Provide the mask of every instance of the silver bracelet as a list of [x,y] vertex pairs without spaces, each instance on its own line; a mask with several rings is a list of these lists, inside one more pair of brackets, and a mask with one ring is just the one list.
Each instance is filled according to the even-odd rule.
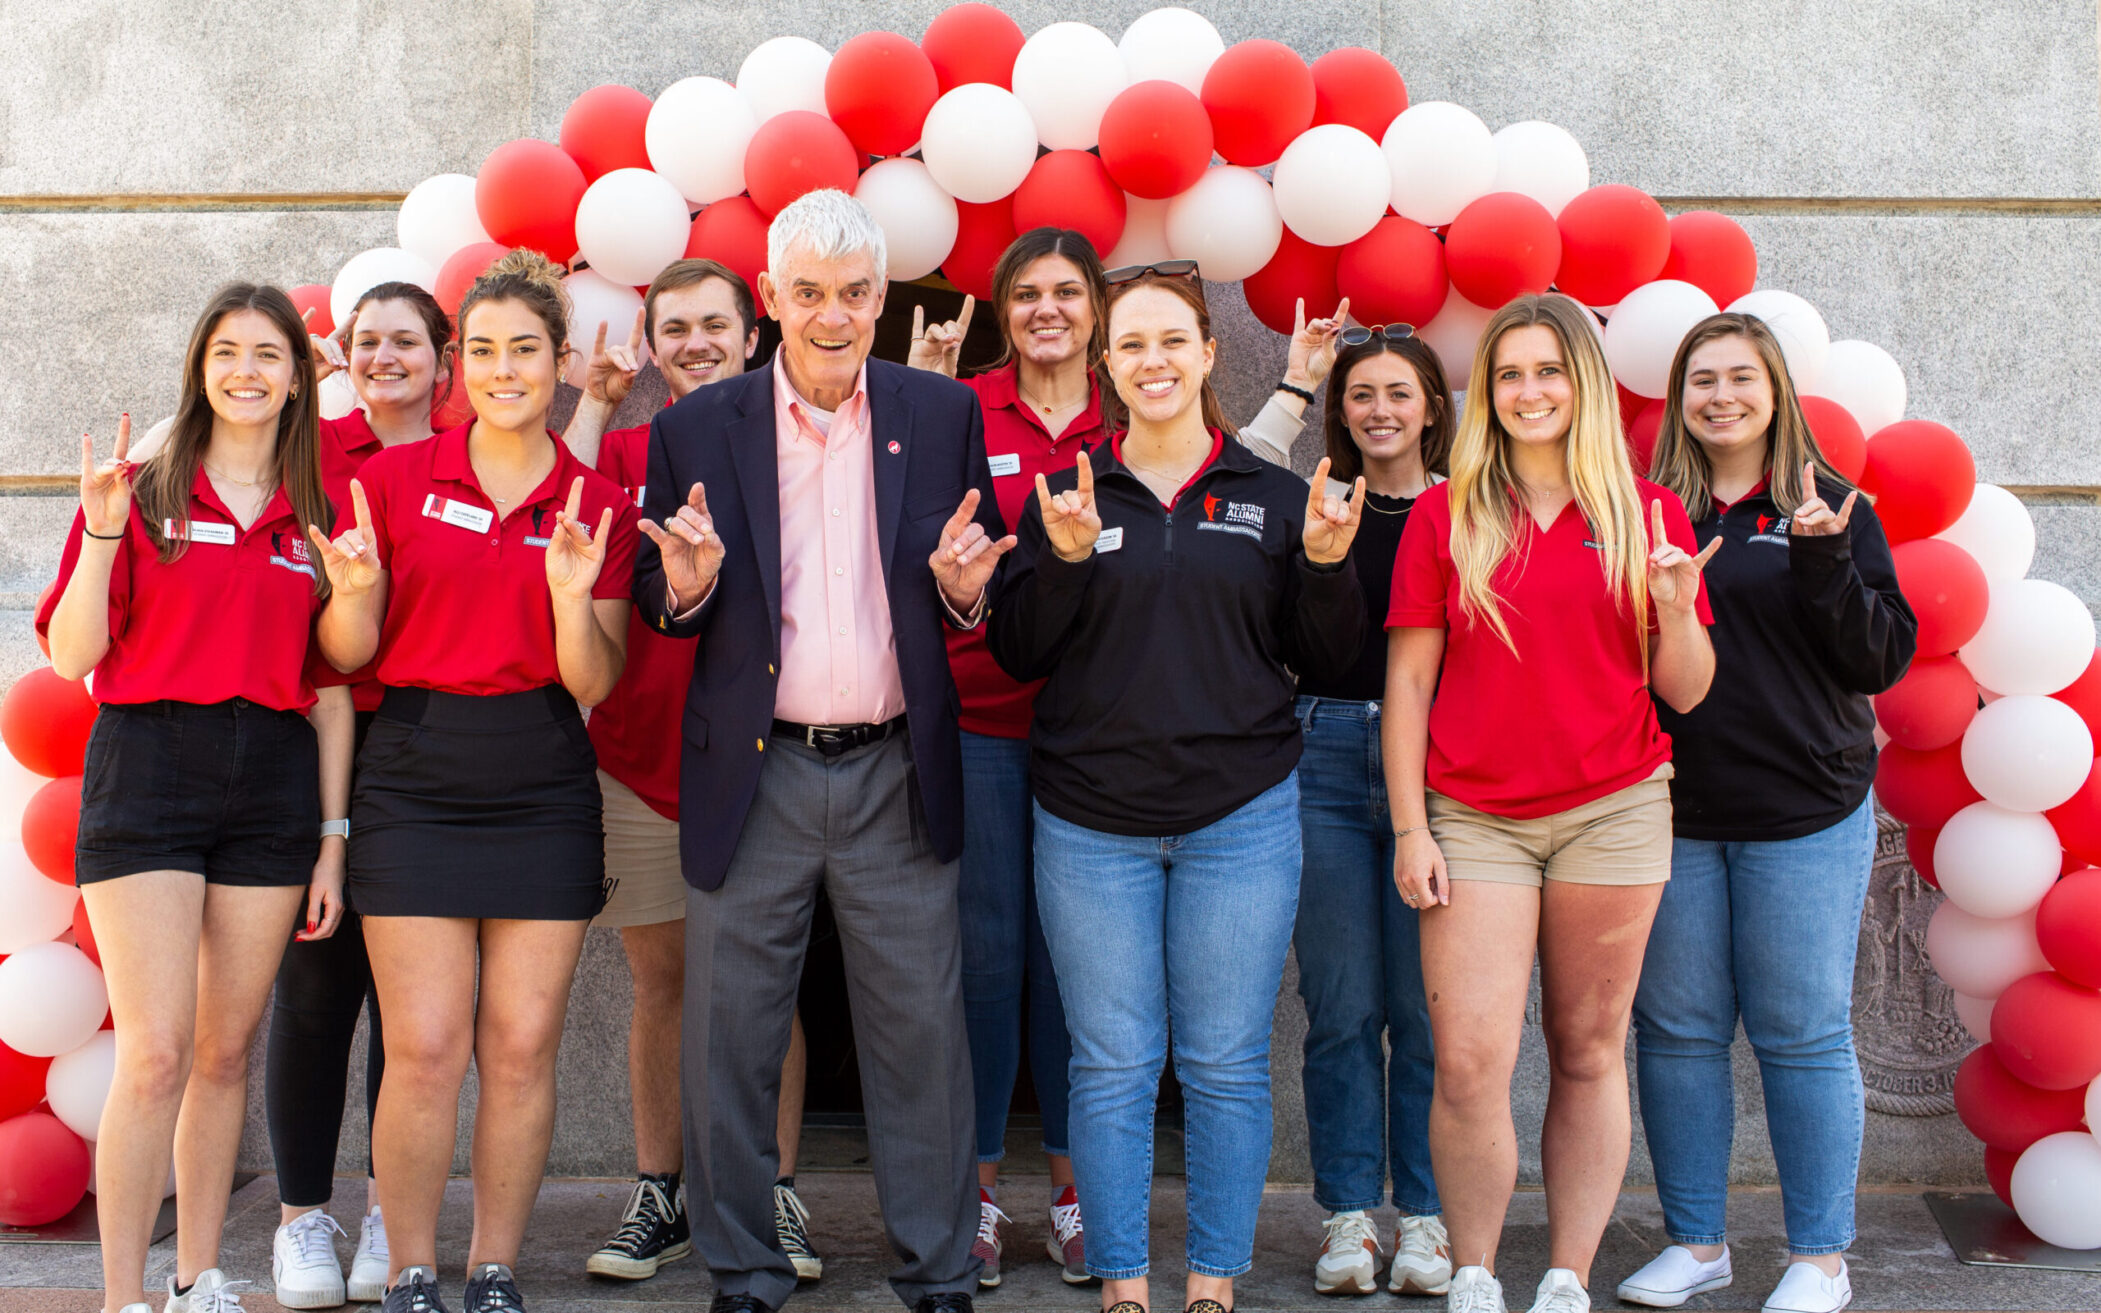
[[1428,826],[1414,826],[1398,830],[1393,832],[1393,836],[1398,839],[1411,833],[1428,830]]

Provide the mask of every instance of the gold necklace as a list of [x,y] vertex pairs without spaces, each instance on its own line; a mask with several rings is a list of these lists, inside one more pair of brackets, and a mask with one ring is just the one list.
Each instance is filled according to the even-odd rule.
[[213,467],[207,462],[203,462],[200,456],[200,462],[212,476],[242,487],[255,487],[262,486],[267,480],[245,480],[220,471]]
[[1017,377],[1017,389],[1024,399],[1034,405],[1046,415],[1054,414],[1057,410],[1082,406],[1085,404],[1085,397],[1055,407],[1034,396],[1028,389],[1020,384]]

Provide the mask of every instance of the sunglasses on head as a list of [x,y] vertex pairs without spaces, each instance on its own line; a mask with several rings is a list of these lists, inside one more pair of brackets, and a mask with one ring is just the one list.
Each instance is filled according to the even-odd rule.
[[1165,278],[1181,278],[1196,277],[1198,269],[1197,261],[1188,259],[1177,259],[1148,264],[1123,266],[1105,271],[1104,280],[1107,285],[1117,285],[1132,282],[1148,275],[1153,275]]
[[1341,330],[1338,339],[1347,346],[1362,346],[1376,336],[1390,342],[1397,342],[1413,337],[1416,331],[1413,325],[1403,323],[1371,326],[1349,326]]

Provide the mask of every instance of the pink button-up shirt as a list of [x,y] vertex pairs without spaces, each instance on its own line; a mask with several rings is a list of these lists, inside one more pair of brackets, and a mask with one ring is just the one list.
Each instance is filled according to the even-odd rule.
[[829,725],[884,722],[906,711],[880,551],[873,477],[873,442],[864,366],[852,393],[831,418],[828,435],[811,416],[820,413],[794,391],[777,356],[774,377],[781,532],[781,666],[775,706],[776,717],[800,723]]

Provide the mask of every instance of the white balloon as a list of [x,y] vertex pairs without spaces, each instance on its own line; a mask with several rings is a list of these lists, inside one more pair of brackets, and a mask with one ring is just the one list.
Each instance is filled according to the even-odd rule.
[[1157,263],[1172,258],[1166,235],[1166,219],[1169,200],[1136,197],[1126,193],[1127,206],[1125,227],[1116,247],[1102,258],[1106,269]]
[[1953,901],[1943,901],[1930,918],[1924,943],[1931,967],[1955,992],[1989,1004],[2017,980],[2029,974],[2050,969],[2037,941],[2035,911],[1998,919],[1976,918]]
[[324,419],[340,419],[358,407],[358,398],[353,384],[347,371],[337,371],[321,381],[317,393],[320,417]]
[[354,256],[341,268],[332,285],[330,297],[331,317],[338,326],[348,324],[358,299],[371,288],[387,282],[412,283],[428,291],[435,289],[437,266],[415,253],[396,247],[383,247],[366,250]]
[[2041,580],[2017,579],[1991,584],[1986,620],[1976,636],[1959,650],[1960,659],[1980,685],[2002,695],[2056,693],[2071,684],[2085,671],[2095,652],[2095,624],[2092,614],[2078,596],[2060,585]]
[[612,170],[591,183],[580,201],[574,221],[580,255],[589,266],[611,280],[632,285],[646,285],[668,265],[683,256],[692,224],[687,202],[678,188],[660,174],[639,167]]
[[0,963],[0,1043],[26,1056],[57,1057],[81,1046],[95,1034],[108,1012],[108,998],[102,972],[82,951],[71,944],[44,942],[22,947]]
[[[23,767],[4,747],[0,745],[0,842],[15,843],[19,841],[21,817],[30,799],[49,781]],[[143,460],[146,453],[139,453],[139,444],[133,443],[134,459]],[[172,429],[172,416],[162,422]]]
[[808,110],[822,115],[828,113],[824,87],[831,54],[815,41],[799,36],[781,36],[762,42],[743,59],[734,83],[751,108],[758,124],[779,114],[795,110]]
[[670,85],[655,101],[645,123],[645,147],[652,169],[670,181],[689,202],[703,206],[744,192],[744,158],[758,121],[749,101],[727,82],[714,77],[689,77]]
[[1433,101],[1412,105],[1388,126],[1381,145],[1391,172],[1391,204],[1398,214],[1429,227],[1450,223],[1465,206],[1494,190],[1498,165],[1493,135],[1482,121],[1470,111],[1449,102]]
[[569,382],[581,387],[590,346],[601,323],[607,325],[608,341],[624,342],[644,299],[633,286],[609,279],[594,270],[582,270],[566,276],[562,281],[572,301],[568,325],[570,342],[579,349],[570,359]]
[[492,241],[479,219],[475,201],[475,178],[464,174],[444,173],[423,180],[407,194],[397,215],[397,235],[399,245],[439,269],[452,254],[467,246]]
[[1944,826],[1935,843],[1932,866],[1944,895],[1972,916],[1988,920],[2015,917],[2032,912],[2057,879],[2063,853],[2049,819],[2037,813],[2015,812],[1981,800],[1958,811]]
[[82,1045],[55,1058],[48,1070],[46,1082],[47,1100],[54,1115],[71,1130],[92,1143],[97,1138],[100,1120],[113,1078],[115,1059],[115,1037],[113,1032],[98,1030]]
[[2025,694],[2007,696],[1981,709],[1966,728],[1961,741],[1961,757],[1968,780],[1986,800],[2015,811],[2042,812],[2061,805],[2078,791],[2095,763],[2092,733],[2075,709],[2053,697]]
[[1308,129],[1291,142],[1273,168],[1272,183],[1276,206],[1285,225],[1301,238],[1317,246],[1341,246],[1367,235],[1385,214],[1391,191],[1390,173],[1381,146],[1361,130],[1344,124],[1325,124]]
[[1824,374],[1831,343],[1828,327],[1820,313],[1805,298],[1779,289],[1759,289],[1738,298],[1726,308],[1730,312],[1755,316],[1765,323],[1779,342],[1788,371],[1798,393],[1813,393]]
[[[1980,1044],[1988,1044],[1990,1040],[1990,1019],[1996,1000],[1980,998],[1955,991],[1951,996],[1958,1019],[1973,1040]],[[1944,907],[1953,905],[1944,903]]]
[[1133,21],[1117,43],[1131,83],[1149,80],[1171,81],[1198,95],[1205,75],[1224,50],[1222,36],[1208,19],[1184,7],[1167,7],[1153,10]]
[[971,83],[956,87],[938,99],[930,111],[922,130],[922,157],[936,183],[957,200],[976,204],[989,203],[1010,195],[1025,179],[1037,157],[1037,129],[1026,107],[1012,92],[988,83]]
[[62,884],[39,874],[19,841],[0,842],[0,955],[11,954],[58,937],[70,927],[79,892],[72,884]]
[[1907,401],[1907,385],[1901,365],[1884,349],[1870,342],[1844,340],[1831,343],[1818,384],[1800,390],[1838,402],[1854,417],[1867,437],[1904,418]]
[[1168,202],[1165,234],[1174,257],[1196,260],[1203,279],[1216,282],[1239,281],[1263,268],[1280,245],[1283,225],[1271,187],[1255,170],[1237,166],[1211,167],[1194,186]]
[[2013,1170],[2009,1191],[2018,1217],[2036,1237],[2049,1244],[2072,1250],[2101,1249],[2101,1142],[2092,1133],[2067,1130],[2043,1137],[2023,1151]]
[[1695,325],[1718,311],[1713,300],[1696,285],[1676,280],[1658,280],[1632,290],[1616,305],[1604,330],[1604,353],[1616,379],[1630,391],[1649,399],[1661,398],[1667,390],[1670,370],[1677,348]]
[[1455,290],[1449,293],[1440,312],[1418,331],[1420,336],[1437,354],[1454,392],[1464,392],[1468,386],[1481,336],[1495,310],[1470,303]]
[[1026,41],[1015,60],[1011,80],[1012,90],[1034,121],[1041,143],[1052,149],[1090,150],[1098,144],[1100,123],[1108,104],[1129,85],[1130,77],[1121,54],[1107,35],[1087,23],[1064,21],[1045,26]]
[[938,186],[923,161],[901,157],[878,161],[862,175],[853,193],[871,213],[885,234],[888,278],[907,282],[927,275],[938,269],[952,249],[960,226],[955,200]]
[[2032,517],[2018,497],[2002,487],[1981,482],[1975,486],[1971,500],[1957,521],[1935,537],[1958,545],[1975,558],[1991,582],[2023,578],[2032,565],[2036,546],[2036,532]]
[[2101,1141],[2101,1076],[2097,1076],[2090,1084],[2085,1099],[2085,1121],[2090,1132]]
[[1554,124],[1538,121],[1509,124],[1492,135],[1497,165],[1492,192],[1515,192],[1532,198],[1557,217],[1570,200],[1590,187],[1590,168],[1586,153],[1572,134]]

